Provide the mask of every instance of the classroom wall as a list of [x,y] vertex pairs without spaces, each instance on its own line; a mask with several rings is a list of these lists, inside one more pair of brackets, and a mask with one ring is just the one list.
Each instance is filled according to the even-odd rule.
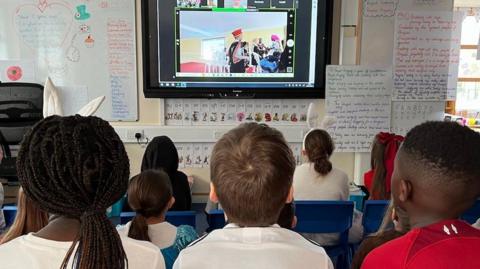
[[191,38],[187,39],[181,39],[180,42],[180,47],[181,51],[180,60],[181,63],[192,62],[200,62],[201,60],[202,44],[201,42],[202,40],[198,38]]
[[[138,61],[137,63],[139,99],[139,121],[134,123],[111,122],[115,126],[139,126],[143,125],[156,124],[160,125],[164,123],[162,110],[163,104],[163,100],[159,99],[145,99],[143,92],[143,84],[142,77],[143,67],[143,62],[141,50],[142,46],[141,39],[140,0],[136,0],[137,8],[137,51]],[[201,169],[196,168],[192,169],[185,169],[184,171],[187,175],[191,175],[196,179],[193,187],[193,198],[194,202],[205,202],[208,197],[210,176],[209,169],[205,168]],[[140,172],[141,162],[145,147],[134,143],[125,145],[130,161],[130,166],[131,176]],[[345,171],[351,180],[353,179],[354,169],[354,153],[334,153],[332,160],[334,166]],[[320,114],[323,115],[325,109],[324,100],[315,100],[318,104]],[[335,51],[339,52],[339,40],[335,40],[333,51],[335,56]],[[334,28],[338,31],[334,36],[339,37],[339,18],[335,22]],[[336,1],[336,12],[340,13],[340,0]],[[333,63],[338,63],[338,53],[332,60]]]

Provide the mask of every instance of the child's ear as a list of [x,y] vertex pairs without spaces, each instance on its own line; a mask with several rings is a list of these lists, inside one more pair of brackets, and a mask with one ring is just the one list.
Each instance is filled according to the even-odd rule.
[[292,203],[294,198],[293,196],[293,192],[294,190],[292,185],[291,187],[288,194],[286,201],[287,204]]
[[168,209],[171,209],[175,202],[175,198],[172,196],[168,204]]
[[410,181],[404,180],[400,180],[399,184],[399,188],[398,197],[399,201],[403,203],[407,202],[411,197],[412,191],[412,184]]
[[209,198],[212,202],[217,203],[218,203],[218,197],[215,190],[213,183],[210,183],[210,189]]
[[301,153],[302,155],[302,156],[306,157],[307,155],[306,150],[302,149]]

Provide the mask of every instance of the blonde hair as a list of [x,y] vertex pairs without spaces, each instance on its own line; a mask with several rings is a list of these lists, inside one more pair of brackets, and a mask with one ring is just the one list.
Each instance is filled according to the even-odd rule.
[[18,192],[18,209],[13,224],[0,240],[0,244],[6,243],[20,236],[27,234],[31,232],[37,232],[48,224],[48,213],[42,210],[35,205],[24,193],[21,187]]

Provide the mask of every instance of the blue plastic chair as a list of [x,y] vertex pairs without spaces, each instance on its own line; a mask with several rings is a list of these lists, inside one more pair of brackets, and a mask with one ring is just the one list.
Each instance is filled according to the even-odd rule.
[[17,206],[4,206],[2,210],[4,215],[6,227],[8,227],[12,225],[14,221],[15,217],[17,213]]
[[[171,223],[171,224],[176,226],[185,225],[189,225],[195,228],[196,228],[196,212],[194,211],[168,211],[165,217],[167,222]],[[125,224],[132,219],[137,214],[134,212],[122,212],[120,215],[120,222],[123,226]]]
[[461,216],[461,218],[471,224],[475,223],[478,218],[479,220],[480,216],[480,199],[476,201],[474,205]]
[[210,232],[216,229],[222,229],[226,224],[224,212],[223,210],[213,210],[207,213],[207,221],[209,226],[207,230],[207,232]]
[[296,201],[295,203],[297,220],[297,225],[294,230],[300,233],[340,233],[340,237],[339,244],[335,246],[330,246],[324,247],[327,253],[332,260],[337,259],[337,268],[349,268],[351,260],[351,253],[348,241],[348,232],[352,225],[354,202],[350,201]]
[[390,202],[389,200],[369,200],[365,202],[363,213],[363,217],[362,224],[364,228],[364,234],[367,235],[378,231],[384,217],[386,211]]

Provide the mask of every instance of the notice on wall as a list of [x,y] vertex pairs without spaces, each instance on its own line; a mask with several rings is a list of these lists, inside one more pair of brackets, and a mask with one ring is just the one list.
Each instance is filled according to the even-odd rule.
[[444,119],[445,102],[414,102],[392,102],[392,117],[391,132],[401,135],[405,136],[409,130],[418,125],[427,121],[440,121]]
[[363,11],[363,15],[366,17],[392,17],[395,15],[398,5],[399,0],[364,0]]
[[451,55],[455,52],[455,48],[452,48],[452,41],[453,37],[452,33],[462,26],[454,19],[453,12],[427,12],[397,11],[395,30],[394,63],[394,84],[393,99],[404,101],[442,101],[447,99],[447,93],[449,77]]
[[358,66],[328,66],[326,79],[326,105],[327,115],[335,117],[336,121],[335,125],[330,128],[329,131],[335,141],[337,151],[342,152],[369,152],[371,143],[374,137],[379,132],[390,130],[391,97],[392,81],[392,72],[390,68],[381,68]]

